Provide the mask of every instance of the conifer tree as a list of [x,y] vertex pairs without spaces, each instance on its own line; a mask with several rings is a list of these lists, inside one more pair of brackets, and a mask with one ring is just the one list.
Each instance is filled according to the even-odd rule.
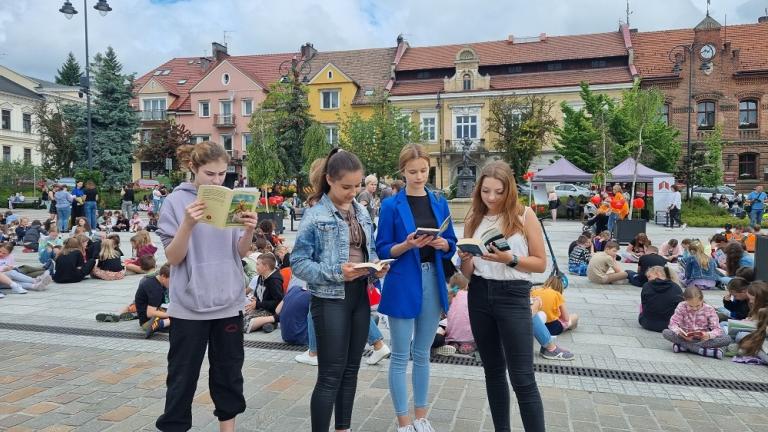
[[60,69],[57,70],[57,75],[54,80],[58,84],[72,86],[80,86],[80,80],[83,75],[79,64],[75,58],[72,52],[69,52],[67,59]]

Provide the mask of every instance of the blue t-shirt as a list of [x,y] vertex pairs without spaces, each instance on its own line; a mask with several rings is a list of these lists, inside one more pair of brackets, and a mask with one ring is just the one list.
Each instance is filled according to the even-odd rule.
[[758,194],[755,190],[748,195],[747,200],[751,201],[752,209],[755,210],[760,210],[764,208],[764,201],[768,198],[768,194],[764,191]]
[[307,316],[309,309],[311,294],[300,286],[295,285],[290,287],[288,291],[283,298],[283,305],[280,314],[280,326],[282,339],[288,344],[307,345],[308,341],[307,332]]

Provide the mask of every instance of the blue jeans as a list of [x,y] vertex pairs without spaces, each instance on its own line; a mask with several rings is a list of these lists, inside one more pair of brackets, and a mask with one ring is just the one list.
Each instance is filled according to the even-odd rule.
[[764,210],[763,208],[757,209],[753,208],[750,212],[749,214],[750,220],[750,224],[754,226],[755,225],[760,225],[762,221]]
[[97,205],[96,201],[86,201],[84,204],[84,210],[85,216],[91,229],[93,230],[97,229],[97,215],[96,217],[97,209]]
[[618,218],[618,214],[613,212],[611,212],[608,217],[607,230],[612,233],[613,231],[613,226],[615,225],[616,221]]
[[[313,320],[310,311],[307,316],[307,324],[308,346],[309,351],[315,353],[317,352],[317,347],[316,338]],[[383,340],[383,336],[372,316],[369,325],[368,336],[367,343],[372,346],[377,341]]]
[[57,213],[57,223],[59,230],[59,232],[63,233],[67,232],[68,225],[71,213],[71,207],[67,206],[67,207],[56,207]]
[[534,314],[532,318],[533,335],[537,342],[543,347],[547,347],[551,343],[553,338],[548,328],[546,327],[545,322],[538,314]]
[[420,314],[414,319],[408,319],[389,317],[389,321],[391,340],[391,349],[390,366],[388,375],[390,392],[396,415],[403,416],[408,414],[408,396],[406,378],[406,370],[412,348],[413,361],[412,376],[414,407],[419,408],[426,408],[429,386],[430,350],[440,318],[442,308],[439,295],[435,263],[422,263],[421,277],[422,281],[422,304]]

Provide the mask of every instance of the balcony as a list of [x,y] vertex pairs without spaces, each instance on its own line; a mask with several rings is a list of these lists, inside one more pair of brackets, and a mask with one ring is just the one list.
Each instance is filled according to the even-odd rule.
[[165,121],[167,118],[167,110],[147,110],[145,111],[139,111],[139,117],[142,122],[150,122]]
[[[445,140],[444,153],[456,153],[461,154],[464,150],[463,144],[463,140]],[[470,152],[486,152],[488,151],[485,146],[485,139],[480,138],[478,139],[472,139],[472,144],[469,148]]]
[[214,126],[221,128],[231,128],[235,127],[235,115],[231,114],[214,114]]
[[244,164],[247,157],[247,152],[240,150],[234,150],[228,149],[226,151],[230,157],[232,165],[240,165]]
[[759,140],[760,138],[760,130],[758,129],[740,129],[739,132],[739,139],[742,140]]

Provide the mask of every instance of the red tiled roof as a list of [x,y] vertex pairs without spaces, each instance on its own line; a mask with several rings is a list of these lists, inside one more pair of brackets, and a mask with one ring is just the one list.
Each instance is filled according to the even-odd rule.
[[232,56],[225,59],[250,77],[266,90],[268,90],[270,85],[279,80],[281,76],[279,68],[282,62],[291,60],[297,53],[283,53],[279,54]]
[[[602,84],[632,83],[632,77],[627,67],[615,67],[613,68],[578,70],[500,75],[491,76],[490,90],[506,90],[553,87],[578,86],[583,80],[593,85]],[[391,92],[392,96],[436,93],[443,88],[443,79],[430,79],[428,80],[411,80],[397,81]]]
[[[668,58],[668,52],[674,47],[681,44],[690,44],[694,39],[694,29],[677,29],[671,30],[648,32],[633,32],[631,37],[635,51],[634,62],[643,78],[659,77],[672,75],[673,62]],[[720,29],[720,35],[723,40],[727,37],[727,41],[731,42],[731,49],[740,49],[738,71],[745,72],[751,71],[768,70],[768,23],[727,26]],[[718,47],[721,51],[723,47]]]
[[[197,84],[205,75],[209,71],[216,65],[213,61],[204,71],[200,65],[201,57],[182,57],[172,59],[153,69],[135,80],[134,85],[134,91],[138,91],[148,82],[153,78],[159,82],[171,93],[178,97],[168,108],[168,110],[189,110],[188,94],[189,90]],[[163,71],[165,70],[171,71],[166,75],[155,75],[156,71]],[[138,107],[138,100],[134,99],[131,103]],[[187,80],[182,84],[179,82],[183,80]],[[187,98],[187,105],[183,104]]]
[[311,61],[312,69],[309,79],[313,79],[327,64],[331,63],[348,76],[357,84],[359,88],[352,104],[367,104],[372,102],[372,95],[366,96],[366,90],[374,90],[374,95],[383,92],[390,78],[390,67],[394,59],[397,48],[378,48],[361,50],[343,51],[319,52]]
[[474,43],[424,47],[414,47],[407,50],[397,66],[397,71],[448,68],[454,67],[455,58],[459,50],[466,46],[472,47],[477,53],[481,66],[526,63],[620,56],[626,55],[627,52],[621,32],[615,32],[568,36],[548,36],[545,40],[525,43],[510,43],[506,40]]

